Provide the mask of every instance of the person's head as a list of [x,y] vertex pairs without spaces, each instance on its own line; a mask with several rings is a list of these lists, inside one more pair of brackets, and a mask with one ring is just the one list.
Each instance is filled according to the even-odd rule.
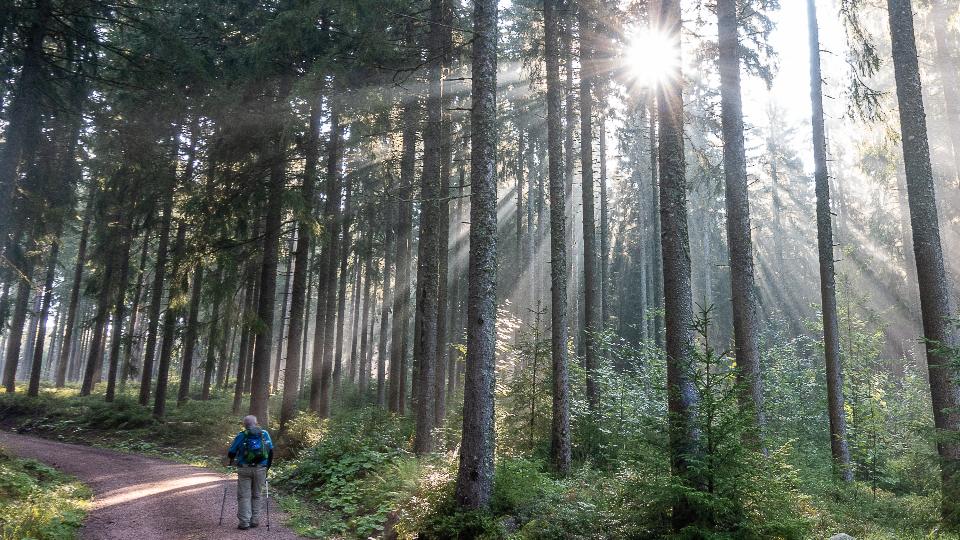
[[258,422],[256,416],[252,415],[248,415],[243,418],[243,424],[245,429],[250,429],[257,426]]

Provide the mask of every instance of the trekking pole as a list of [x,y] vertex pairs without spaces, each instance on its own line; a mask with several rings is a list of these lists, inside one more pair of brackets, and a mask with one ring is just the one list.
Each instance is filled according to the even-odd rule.
[[220,517],[219,521],[219,525],[222,526],[225,506],[225,502],[227,493],[227,484],[225,481],[224,486],[224,488],[222,501]]
[[[224,490],[222,500],[220,517],[219,521],[219,525],[222,526],[223,522],[223,518],[225,506],[225,501],[226,499],[228,486],[229,482],[224,482]],[[228,465],[228,471],[231,469]]]
[[266,501],[267,509],[266,507],[267,519],[267,530],[270,531],[271,522],[270,521],[270,501],[269,482],[269,478],[266,478]]
[[267,530],[270,531],[270,480],[271,479],[267,478]]

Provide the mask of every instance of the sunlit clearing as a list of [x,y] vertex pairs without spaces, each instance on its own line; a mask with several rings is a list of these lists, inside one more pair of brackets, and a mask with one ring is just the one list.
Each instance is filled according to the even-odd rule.
[[639,85],[649,87],[655,86],[668,78],[679,62],[679,50],[666,34],[643,28],[629,34],[622,61],[629,72]]

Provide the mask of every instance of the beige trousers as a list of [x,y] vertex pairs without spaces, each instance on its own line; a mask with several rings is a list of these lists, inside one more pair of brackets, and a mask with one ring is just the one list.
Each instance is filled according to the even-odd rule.
[[266,467],[247,467],[238,467],[238,487],[237,491],[238,505],[238,511],[237,515],[240,525],[254,525],[259,524],[259,517],[262,506],[262,496],[266,480]]

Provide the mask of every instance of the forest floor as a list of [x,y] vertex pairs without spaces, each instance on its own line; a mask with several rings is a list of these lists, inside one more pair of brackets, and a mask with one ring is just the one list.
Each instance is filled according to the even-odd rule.
[[[78,478],[92,489],[94,498],[79,537],[107,540],[135,538],[145,540],[168,538],[188,539],[241,538],[248,540],[264,538],[291,539],[299,537],[281,525],[285,517],[271,500],[271,530],[267,530],[265,520],[259,528],[243,531],[236,530],[236,487],[231,478],[209,469],[174,463],[169,461],[93,447],[64,443],[0,431],[0,445],[17,456],[41,461]],[[218,525],[225,487],[227,491],[227,502],[222,525]]]

